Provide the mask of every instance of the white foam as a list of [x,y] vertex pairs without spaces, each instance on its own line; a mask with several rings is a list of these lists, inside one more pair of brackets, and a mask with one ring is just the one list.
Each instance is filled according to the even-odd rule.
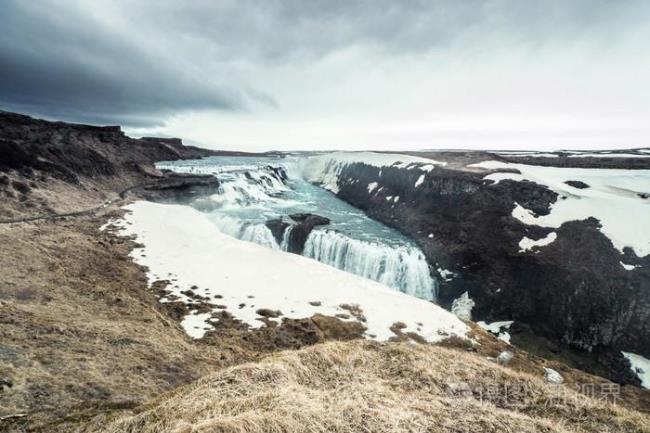
[[641,381],[641,385],[645,388],[650,390],[650,360],[640,355],[628,352],[621,352],[629,361],[631,365],[631,369],[638,377]]
[[451,312],[458,317],[464,320],[471,320],[472,318],[471,314],[472,310],[475,305],[475,301],[470,298],[468,292],[464,292],[464,293],[452,302]]

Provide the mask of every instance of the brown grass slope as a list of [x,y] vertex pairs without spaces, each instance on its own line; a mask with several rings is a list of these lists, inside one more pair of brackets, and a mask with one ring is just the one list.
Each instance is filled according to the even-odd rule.
[[413,346],[401,343],[380,344],[362,341],[325,343],[297,351],[279,353],[256,363],[248,363],[215,373],[177,391],[159,398],[133,414],[115,419],[104,415],[77,432],[90,433],[176,433],[333,432],[650,432],[650,417],[603,401],[582,396],[564,387],[559,389],[540,378],[506,369],[481,357],[438,346]]
[[89,218],[83,220],[0,226],[0,378],[10,380],[11,386],[0,389],[0,416],[17,413],[50,412],[53,417],[66,414],[71,406],[87,402],[138,403],[159,393],[195,379],[208,371],[241,357],[242,353],[225,342],[219,346],[206,347],[191,341],[177,323],[165,314],[153,293],[147,290],[144,272],[127,257],[132,243],[100,233],[98,229],[104,219]]
[[[334,318],[318,318],[287,322],[285,326],[248,331],[238,323],[226,323],[202,342],[190,339],[179,324],[177,314],[159,302],[155,290],[148,289],[145,272],[127,256],[135,243],[98,229],[109,217],[120,213],[109,209],[102,215],[35,223],[0,225],[0,431],[36,431],[46,433],[69,430],[62,422],[78,423],[98,412],[136,406],[164,392],[226,366],[265,357],[269,352],[311,344],[330,338],[351,338]],[[26,416],[12,420],[2,419],[17,414]]]

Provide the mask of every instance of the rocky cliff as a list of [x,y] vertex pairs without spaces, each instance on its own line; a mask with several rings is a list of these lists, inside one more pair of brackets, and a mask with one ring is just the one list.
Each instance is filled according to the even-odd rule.
[[[337,196],[365,211],[372,217],[400,230],[417,241],[433,269],[441,270],[438,302],[449,308],[454,300],[466,291],[475,304],[472,314],[474,320],[514,320],[512,341],[530,342],[530,336],[542,337],[545,351],[567,352],[579,367],[600,373],[621,382],[638,384],[639,380],[632,372],[619,351],[624,350],[650,357],[650,256],[639,257],[628,247],[622,255],[599,229],[599,221],[593,218],[567,222],[556,229],[524,224],[512,215],[517,203],[538,215],[548,214],[552,204],[565,198],[539,184],[527,181],[504,180],[496,184],[483,180],[484,172],[438,167],[426,173],[397,166],[381,167],[356,163],[346,165],[338,175]],[[558,239],[543,248],[522,253],[518,244],[523,236],[540,240],[554,230]],[[631,271],[621,266],[622,259],[636,267]],[[369,194],[370,185],[376,187],[379,178],[380,188]]]
[[[214,187],[215,179],[192,176],[175,176],[159,172],[153,165],[155,161],[199,158],[213,155],[219,152],[183,145],[180,139],[147,137],[139,139],[130,138],[124,134],[119,126],[107,126],[103,127],[45,121],[18,114],[0,111],[0,196],[9,204],[2,209],[3,217],[20,216],[26,214],[54,212],[63,202],[70,206],[106,199],[109,192],[119,193],[138,185],[147,186],[148,196],[160,197],[166,192],[179,190],[192,191],[199,187]],[[68,200],[51,200],[51,195],[67,194]]]

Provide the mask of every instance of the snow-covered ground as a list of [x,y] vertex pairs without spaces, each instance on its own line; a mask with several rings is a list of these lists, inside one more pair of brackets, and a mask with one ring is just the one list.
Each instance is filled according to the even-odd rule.
[[626,352],[622,352],[623,354],[630,362],[632,371],[638,376],[641,381],[641,385],[646,389],[650,389],[650,360],[642,356],[632,353]]
[[[226,306],[228,312],[252,327],[261,327],[263,323],[256,311],[262,308],[281,311],[281,317],[304,318],[319,313],[326,315],[350,314],[342,305],[358,305],[366,319],[367,337],[385,341],[395,335],[389,328],[398,321],[406,325],[402,332],[415,332],[431,343],[452,335],[463,337],[470,328],[451,313],[430,302],[406,295],[375,282],[334,268],[304,257],[271,249],[231,237],[219,231],[204,214],[188,206],[163,204],[139,201],[125,207],[128,211],[124,218],[112,221],[103,228],[115,226],[122,236],[134,235],[144,247],[134,249],[131,255],[136,262],[148,268],[149,283],[159,280],[172,280],[171,292],[183,300],[190,301],[182,292],[196,286],[195,293],[210,298],[212,303]],[[182,323],[190,336],[200,338],[209,328],[210,313],[188,315]]]
[[[642,257],[650,254],[650,199],[643,197],[650,192],[650,170],[598,169],[590,169],[547,167],[494,161],[485,161],[470,166],[489,170],[508,169],[515,169],[522,173],[499,172],[486,175],[484,179],[497,183],[507,178],[517,181],[528,180],[546,186],[559,194],[558,200],[553,204],[549,215],[539,216],[518,204],[513,211],[513,216],[525,223],[556,228],[568,221],[585,219],[589,217],[596,217],[602,225],[601,230],[613,243],[616,248],[620,250],[627,246],[633,248],[637,255]],[[590,187],[583,189],[575,188],[564,183],[571,180],[585,182]],[[524,241],[524,247],[529,245]]]
[[[305,179],[335,193],[339,192],[338,182],[341,171],[349,164],[360,163],[381,168],[394,166],[395,167],[409,169],[415,169],[426,172],[433,170],[437,166],[444,166],[448,163],[430,159],[413,156],[397,154],[370,152],[335,152],[307,158],[303,163],[302,174]],[[371,193],[377,186],[376,182],[368,186]]]

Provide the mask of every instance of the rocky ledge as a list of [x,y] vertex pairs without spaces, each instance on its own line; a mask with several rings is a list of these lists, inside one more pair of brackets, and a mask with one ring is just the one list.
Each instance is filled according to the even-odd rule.
[[287,241],[287,251],[296,254],[302,254],[307,239],[312,230],[317,226],[327,225],[331,222],[328,218],[313,214],[307,213],[290,214],[288,220],[283,218],[278,218],[267,221],[266,225],[271,231],[278,244],[282,245],[287,230],[290,230]]

